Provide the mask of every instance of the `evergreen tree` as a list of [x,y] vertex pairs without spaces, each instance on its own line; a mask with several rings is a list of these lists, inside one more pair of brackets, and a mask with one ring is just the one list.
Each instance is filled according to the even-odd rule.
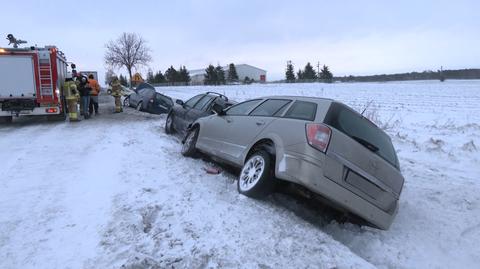
[[204,84],[207,85],[216,85],[218,80],[216,70],[214,66],[210,64],[205,70],[204,80]]
[[315,71],[309,62],[308,62],[303,72],[303,79],[309,80],[313,80],[317,79],[317,75]]
[[187,84],[189,83],[191,79],[188,71],[185,66],[181,67],[180,66],[179,75],[179,81],[184,83]]
[[161,73],[163,72],[159,71],[155,74],[154,79],[154,83],[158,84],[165,83],[166,83],[166,81],[165,76]]
[[304,74],[302,70],[300,68],[297,73],[297,79],[299,80],[303,80],[304,78]]
[[165,73],[166,80],[171,84],[175,84],[173,83],[178,82],[179,74],[178,76],[178,71],[172,66],[166,70]]
[[325,82],[329,83],[333,82],[333,75],[330,71],[328,67],[329,66],[324,65],[321,71],[320,72],[320,79],[324,80]]
[[250,83],[254,82],[254,80],[249,78],[247,75],[244,79],[243,84],[252,84]]
[[217,79],[216,84],[219,85],[226,84],[225,73],[224,69],[220,65],[216,65],[218,66],[215,68],[216,76],[217,74]]
[[232,63],[230,63],[228,72],[227,81],[231,83],[232,82],[238,82],[239,79],[238,76],[235,65]]
[[155,83],[154,79],[154,75],[152,69],[149,69],[147,73],[147,79],[146,77],[147,82],[151,84]]
[[120,73],[119,80],[120,84],[126,87],[128,87],[128,82],[126,77],[121,74]]
[[293,64],[292,65],[291,61],[289,61],[287,62],[286,77],[286,81],[289,82],[294,82],[295,80],[295,76]]

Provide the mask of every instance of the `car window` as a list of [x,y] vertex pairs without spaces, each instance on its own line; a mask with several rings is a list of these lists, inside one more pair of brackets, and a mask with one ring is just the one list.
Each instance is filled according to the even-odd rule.
[[226,111],[226,115],[247,115],[250,111],[252,109],[261,101],[260,99],[257,99],[253,100],[249,100],[231,107]]
[[171,106],[173,105],[173,101],[168,97],[158,93],[156,95],[156,99],[158,103],[163,105],[166,106]]
[[288,109],[290,104],[292,103],[290,102],[286,104],[277,111],[274,115],[274,117],[278,117],[282,116],[284,112]]
[[143,89],[137,90],[137,93],[140,95],[145,95],[145,94],[147,90],[146,88],[141,88]]
[[295,101],[295,103],[291,106],[287,112],[284,117],[289,118],[306,120],[313,121],[315,118],[317,108],[317,104],[311,102],[299,101]]
[[287,105],[287,104],[292,101],[289,100],[279,99],[271,99],[264,102],[254,109],[250,114],[252,116],[272,116],[283,107]]
[[193,108],[200,110],[205,110],[205,106],[215,97],[208,95],[206,95],[196,103]]
[[332,103],[332,104],[324,120],[324,122],[355,140],[381,157],[397,168],[399,167],[398,160],[394,148],[390,139],[384,132],[368,120],[357,113],[352,111],[345,106],[339,103]]
[[204,95],[205,94],[202,94],[195,96],[190,99],[189,100],[185,102],[185,106],[189,107],[193,107]]

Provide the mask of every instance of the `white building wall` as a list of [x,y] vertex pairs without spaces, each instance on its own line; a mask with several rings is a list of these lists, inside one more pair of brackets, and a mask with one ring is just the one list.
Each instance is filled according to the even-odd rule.
[[[261,81],[261,77],[262,75],[266,77],[266,71],[249,65],[244,64],[240,64],[235,66],[240,81],[242,81],[247,77],[256,81]],[[227,66],[226,72],[228,72],[228,68]]]

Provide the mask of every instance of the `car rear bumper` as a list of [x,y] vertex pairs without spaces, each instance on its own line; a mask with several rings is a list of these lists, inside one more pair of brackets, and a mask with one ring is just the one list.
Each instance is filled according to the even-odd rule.
[[313,158],[309,156],[292,152],[286,152],[279,161],[276,174],[279,178],[299,183],[310,190],[324,197],[338,206],[362,218],[377,227],[385,230],[389,228],[398,210],[398,202],[395,202],[394,208],[388,212],[381,209],[375,205],[356,194],[351,190],[335,181],[324,176],[322,167],[325,163],[325,156],[321,159]]
[[[25,115],[57,115],[61,113],[61,111],[60,107],[56,106],[51,106],[47,107],[36,107],[32,110],[22,110],[18,111],[18,116]],[[0,110],[0,116],[12,116],[17,115],[17,111],[4,111]],[[48,108],[55,109],[56,109],[55,112],[48,112]]]

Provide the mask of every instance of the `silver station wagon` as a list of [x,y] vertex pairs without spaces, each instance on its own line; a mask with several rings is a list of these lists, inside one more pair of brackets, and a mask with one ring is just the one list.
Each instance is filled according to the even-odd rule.
[[220,107],[214,107],[215,114],[195,121],[190,126],[183,142],[182,155],[193,156],[199,151],[210,156],[215,160],[228,163],[242,168],[237,184],[239,193],[252,197],[261,197],[269,194],[279,179],[296,183],[321,196],[338,208],[364,220],[373,226],[382,229],[389,229],[398,209],[398,202],[404,183],[404,179],[400,172],[398,159],[390,138],[386,133],[369,120],[346,105],[330,99],[286,96],[272,96],[245,101],[224,110]]

